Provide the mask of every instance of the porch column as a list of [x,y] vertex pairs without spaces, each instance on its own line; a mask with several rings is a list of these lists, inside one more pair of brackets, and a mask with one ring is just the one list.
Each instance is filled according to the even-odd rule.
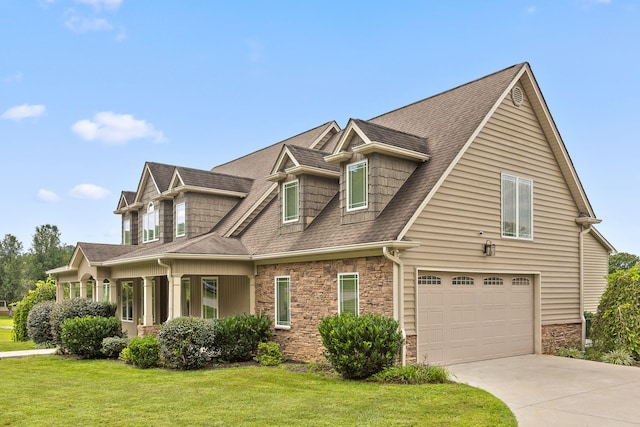
[[87,284],[86,280],[84,281],[81,280],[80,283],[80,298],[86,299],[87,298],[86,285]]
[[70,299],[74,299],[75,297],[75,282],[69,282],[69,295]]
[[255,277],[256,276],[253,275],[249,276],[250,293],[249,298],[250,296],[250,302],[249,313],[253,315],[255,315]]
[[182,313],[181,312],[182,308],[181,297],[181,279],[182,275],[173,275],[168,277],[169,281],[169,293],[168,298],[169,302],[168,313],[168,319],[172,319],[174,318],[181,317]]
[[117,281],[109,279],[110,287],[109,298],[109,302],[113,304],[118,304]]
[[58,303],[64,300],[64,284],[58,281],[56,281],[56,302],[58,302]]
[[148,326],[153,325],[153,315],[152,317],[153,309],[153,297],[152,299],[153,291],[152,287],[154,277],[143,277],[143,326]]
[[98,279],[96,279],[94,285],[94,291],[95,301],[100,302],[104,301],[103,300],[103,284],[102,280]]

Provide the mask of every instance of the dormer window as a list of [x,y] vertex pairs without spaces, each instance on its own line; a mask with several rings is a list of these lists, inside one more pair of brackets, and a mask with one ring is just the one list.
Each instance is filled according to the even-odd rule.
[[152,201],[148,206],[147,211],[143,216],[143,243],[159,240],[159,211],[156,210]]
[[181,203],[176,205],[176,210],[175,214],[176,222],[176,237],[180,237],[185,236],[186,232],[186,218],[185,203]]
[[129,219],[125,219],[123,225],[123,244],[126,245],[130,245],[131,243],[131,222]]
[[368,208],[368,164],[366,160],[347,165],[347,210],[349,211]]
[[297,222],[299,218],[299,180],[295,180],[282,184],[282,207],[283,223]]

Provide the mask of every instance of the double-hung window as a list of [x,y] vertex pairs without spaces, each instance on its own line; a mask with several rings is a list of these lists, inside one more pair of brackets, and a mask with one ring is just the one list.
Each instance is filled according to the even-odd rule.
[[367,160],[347,165],[347,211],[367,208],[368,204],[368,165]]
[[206,319],[218,319],[218,277],[202,277],[202,317]]
[[533,239],[533,182],[529,179],[503,174],[502,179],[502,237],[508,237],[522,239]]
[[359,313],[359,278],[358,273],[344,273],[338,275],[338,287],[339,313],[352,313],[358,315]]
[[155,209],[154,205],[153,203],[149,203],[147,211],[143,216],[143,242],[149,242],[154,241],[159,239],[159,211]]
[[275,278],[275,287],[276,305],[275,310],[276,316],[275,327],[289,327],[291,322],[290,315],[290,276],[280,276]]
[[133,321],[133,282],[122,282],[121,287],[121,317],[123,321]]
[[299,220],[299,181],[297,180],[282,184],[282,207],[283,223],[294,222]]
[[124,220],[123,227],[123,244],[126,245],[130,245],[131,243],[131,219],[126,219],[128,220]]
[[186,224],[186,218],[185,203],[181,203],[176,205],[175,211],[176,225],[176,237],[185,236],[186,230],[185,226]]

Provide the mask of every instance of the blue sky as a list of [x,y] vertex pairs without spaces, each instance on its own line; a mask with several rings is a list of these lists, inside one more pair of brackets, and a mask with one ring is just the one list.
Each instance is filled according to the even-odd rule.
[[521,62],[529,61],[595,212],[603,221],[598,228],[619,251],[640,254],[640,200],[638,196],[640,147],[640,4],[634,0],[465,1],[325,2],[256,2],[104,0],[0,0],[0,177],[6,190],[0,217],[0,236],[14,233],[28,250],[36,225],[57,224],[64,244],[80,241],[120,243],[120,219],[114,213],[121,190],[136,190],[145,160],[207,169],[332,120],[344,127],[350,117],[364,120]]

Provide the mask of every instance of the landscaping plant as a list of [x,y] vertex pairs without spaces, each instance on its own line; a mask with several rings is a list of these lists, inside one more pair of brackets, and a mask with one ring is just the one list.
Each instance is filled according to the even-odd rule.
[[132,364],[137,367],[145,369],[158,367],[160,360],[160,349],[158,339],[153,336],[149,335],[144,337],[136,337],[132,338],[127,347],[128,351],[127,358],[127,362]]
[[29,313],[27,320],[27,325],[29,338],[37,345],[43,347],[49,347],[53,345],[53,337],[50,322],[50,315],[55,305],[55,301],[45,301],[35,304]]
[[83,358],[98,358],[103,357],[102,348],[103,340],[108,337],[112,337],[121,333],[121,320],[115,317],[85,316],[65,319],[60,325],[61,331],[60,338],[61,342],[60,346],[60,350],[66,353],[76,355]]
[[13,337],[15,341],[26,341],[29,339],[27,322],[28,320],[28,316],[32,308],[37,304],[44,301],[55,301],[56,295],[56,285],[53,279],[49,278],[45,281],[37,281],[35,290],[29,290],[29,293],[16,305],[13,316],[13,322],[14,326],[13,333]]
[[215,357],[221,361],[230,362],[249,361],[256,355],[259,343],[268,341],[271,337],[271,321],[269,317],[263,314],[258,315],[236,315],[223,318],[215,321]]
[[159,329],[158,338],[160,349],[160,356],[163,363],[168,368],[184,370],[190,370],[203,368],[208,363],[212,360],[213,355],[215,330],[214,323],[210,320],[200,318],[180,317],[168,321]]
[[387,368],[371,376],[368,380],[375,382],[399,384],[418,384],[441,383],[445,383],[449,381],[449,372],[445,367],[437,365],[417,364],[412,364],[405,366],[396,366]]
[[318,327],[325,349],[325,356],[334,369],[346,379],[363,379],[394,365],[398,357],[404,341],[398,322],[391,318],[371,313],[358,316],[350,313],[343,314],[326,317],[322,319]]
[[[98,302],[81,298],[75,298],[59,302],[55,305],[51,313],[50,321],[52,329],[53,341],[56,346],[62,344],[61,337],[61,324],[67,319],[72,319],[76,317],[94,316],[110,318],[115,316],[117,305],[115,304]],[[120,335],[119,334],[109,335],[108,336]]]
[[126,348],[129,342],[129,338],[125,336],[115,336],[111,337],[103,338],[101,351],[104,356],[108,358],[118,358],[122,350]]
[[254,358],[260,365],[265,366],[276,366],[281,364],[284,360],[283,356],[278,343],[273,341],[259,343],[256,357]]

